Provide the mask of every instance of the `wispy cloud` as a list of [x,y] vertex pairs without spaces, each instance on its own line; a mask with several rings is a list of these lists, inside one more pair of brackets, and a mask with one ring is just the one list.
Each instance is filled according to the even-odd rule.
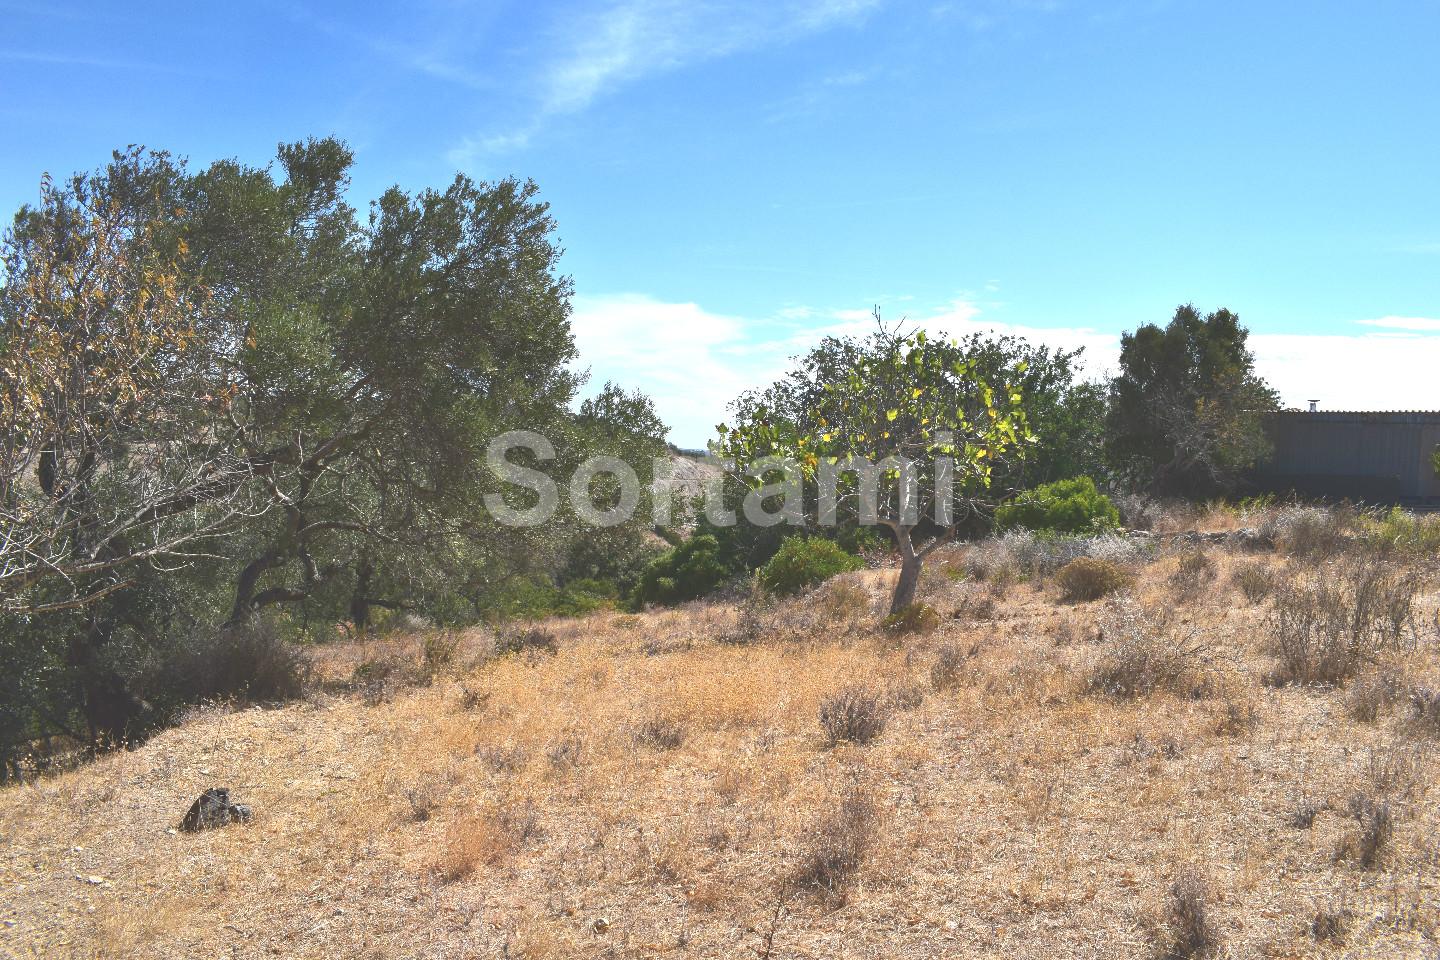
[[1381,318],[1360,320],[1360,324],[1393,330],[1417,332],[1440,332],[1440,318],[1386,316]]
[[553,118],[583,111],[598,99],[642,78],[754,49],[787,43],[807,34],[860,21],[880,0],[755,0],[740,5],[679,0],[615,0],[579,16],[569,13],[550,33],[549,50],[541,52],[542,66],[530,82],[531,118],[514,128],[467,138],[449,152],[449,159],[474,161],[482,155],[524,146]]
[[0,50],[0,62],[7,62],[134,71],[148,71],[166,73],[189,73],[186,69],[166,64],[151,62],[76,55],[16,50]]

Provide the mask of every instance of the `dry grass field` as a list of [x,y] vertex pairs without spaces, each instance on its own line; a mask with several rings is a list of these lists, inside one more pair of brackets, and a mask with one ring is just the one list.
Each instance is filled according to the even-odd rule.
[[[928,572],[922,594],[940,617],[904,634],[878,623],[890,571],[850,573],[795,601],[700,604],[637,615],[613,613],[541,624],[535,633],[487,631],[381,639],[319,650],[315,694],[279,709],[205,709],[140,747],[0,794],[0,957],[536,958],[541,957],[1436,957],[1440,913],[1440,652],[1434,556],[1374,555],[1339,539],[1303,543],[1296,537],[1278,548],[1113,540],[1098,561],[1119,569],[1120,591],[1097,600],[1066,600],[1077,574],[1057,575],[1035,544],[956,547]],[[254,807],[254,822],[190,835],[174,829],[193,797],[214,784]]]

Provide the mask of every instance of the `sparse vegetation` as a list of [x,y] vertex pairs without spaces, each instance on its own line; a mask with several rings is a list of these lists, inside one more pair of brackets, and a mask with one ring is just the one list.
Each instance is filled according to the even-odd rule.
[[1127,574],[1115,564],[1107,560],[1090,557],[1082,557],[1068,563],[1056,573],[1055,580],[1061,591],[1062,599],[1068,602],[1081,602],[1098,600],[1124,588],[1130,580]]
[[[1269,605],[1199,603],[1170,579],[1190,551],[1206,550],[1220,577],[1241,564],[1272,570],[1284,588],[1312,587],[1319,570],[1267,552],[1243,554],[1188,539],[1181,553],[1145,547],[1122,556],[1129,589],[1094,605],[1056,606],[1053,589],[935,576],[924,597],[948,612],[928,635],[893,635],[876,614],[894,571],[852,570],[789,598],[756,594],[628,614],[605,611],[532,623],[371,634],[307,649],[314,697],[272,709],[219,704],[189,713],[180,729],[25,788],[0,791],[0,832],[25,838],[27,858],[0,867],[0,881],[26,884],[11,910],[14,943],[51,945],[61,929],[101,955],[169,956],[196,947],[214,952],[242,935],[259,949],[338,955],[430,936],[438,944],[542,944],[551,954],[575,955],[619,940],[672,944],[681,940],[671,896],[684,898],[686,950],[721,952],[737,942],[783,956],[834,939],[840,916],[888,916],[900,900],[940,922],[876,928],[832,953],[943,954],[957,942],[944,920],[965,924],[977,952],[1041,957],[1024,924],[1002,924],[953,905],[1025,898],[1069,942],[1101,957],[1309,954],[1323,949],[1402,954],[1430,921],[1405,880],[1429,869],[1427,838],[1440,830],[1433,778],[1434,578],[1399,550],[1386,554],[1377,586],[1357,587],[1348,545],[1323,568],[1333,590],[1366,597],[1379,649],[1343,685],[1264,686],[1275,669]],[[199,769],[253,804],[260,832],[156,839],[155,815],[189,795]],[[302,932],[258,921],[230,899],[195,899],[194,888],[239,873]],[[492,928],[434,926],[435,909],[456,902],[520,903]],[[131,912],[142,902],[163,920],[114,948],[110,903]],[[970,557],[1017,557],[997,539],[941,553],[936,569],[967,570]],[[1108,537],[1043,541],[1025,534],[1039,568],[1053,552],[1107,550]],[[1418,576],[1410,602],[1384,600],[1407,571]],[[529,903],[627,904],[552,914]],[[1195,879],[1214,870],[1225,874],[1224,898]],[[993,620],[970,615],[979,598],[993,605]],[[1124,824],[1125,857],[1114,857],[1116,824]],[[1175,873],[1177,844],[1194,870]]]

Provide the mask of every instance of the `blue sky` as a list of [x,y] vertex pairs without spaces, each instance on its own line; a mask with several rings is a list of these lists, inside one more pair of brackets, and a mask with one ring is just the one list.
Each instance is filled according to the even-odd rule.
[[225,155],[264,164],[279,141],[335,133],[356,148],[355,199],[362,203],[393,182],[410,189],[446,183],[459,168],[479,178],[532,176],[552,205],[576,290],[575,335],[596,383],[609,377],[650,391],[681,444],[700,445],[736,391],[764,383],[823,332],[865,330],[870,307],[956,333],[987,327],[1087,349],[1092,376],[1113,368],[1119,331],[1166,320],[1178,302],[1235,309],[1252,329],[1259,368],[1293,405],[1317,397],[1327,408],[1440,408],[1440,56],[1440,3],[1049,2],[1013,0],[918,4],[859,0],[778,0],[721,4],[628,0],[604,2],[112,4],[0,0],[0,204],[9,210],[35,197],[40,174],[95,167],[116,147],[139,142],[206,162]]

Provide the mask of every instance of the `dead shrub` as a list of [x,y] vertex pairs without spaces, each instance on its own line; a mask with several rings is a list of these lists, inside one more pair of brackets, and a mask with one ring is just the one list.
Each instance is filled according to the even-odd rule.
[[971,667],[980,650],[980,643],[975,643],[966,648],[954,643],[946,643],[939,648],[930,669],[930,679],[932,687],[939,692],[957,687],[968,677],[972,675]]
[[680,747],[686,739],[687,731],[681,724],[665,718],[656,717],[647,719],[634,726],[631,731],[631,739],[636,745],[662,751],[667,751]]
[[1352,685],[1346,700],[1347,710],[1357,720],[1367,723],[1373,723],[1403,697],[1404,685],[1399,676],[1389,671],[1376,671],[1363,676]]
[[1090,557],[1081,557],[1061,567],[1054,578],[1062,593],[1062,599],[1067,602],[1081,602],[1098,600],[1125,587],[1129,581],[1128,575],[1111,561]]
[[1259,603],[1273,594],[1277,586],[1278,578],[1275,572],[1262,561],[1238,566],[1230,573],[1230,582],[1252,604]]
[[1414,572],[1398,570],[1373,560],[1346,563],[1278,589],[1267,624],[1271,650],[1280,662],[1272,681],[1278,683],[1340,683],[1352,677],[1384,652],[1410,650],[1418,641],[1413,618],[1413,602],[1420,583]]
[[549,745],[546,750],[546,758],[552,769],[559,771],[569,770],[579,765],[583,756],[583,741],[578,735],[570,734],[561,737]]
[[496,773],[514,774],[524,769],[529,759],[529,752],[523,745],[508,743],[502,744],[477,746],[474,754]]
[[1440,735],[1440,689],[1424,686],[1418,686],[1410,691],[1409,698],[1412,724],[1418,729],[1432,735]]
[[1209,915],[1207,887],[1202,878],[1193,869],[1185,869],[1173,882],[1168,891],[1164,921],[1169,940],[1162,946],[1162,956],[1170,960],[1183,960],[1211,955],[1221,940]]
[[1101,629],[1106,645],[1090,675],[1087,686],[1089,692],[1127,699],[1145,696],[1161,690],[1192,696],[1200,694],[1205,688],[1204,665],[1206,646],[1194,628],[1182,629],[1169,614],[1145,610],[1131,599],[1112,603],[1103,617]]
[[864,686],[851,686],[820,702],[819,721],[828,743],[832,747],[844,742],[867,744],[879,737],[885,728],[890,708],[884,698]]
[[874,799],[862,787],[852,786],[831,801],[832,805],[819,819],[805,851],[785,884],[793,891],[814,893],[830,899],[843,899],[845,891],[863,865],[876,840],[881,821],[881,813]]
[[1182,554],[1175,569],[1167,579],[1172,590],[1180,597],[1191,598],[1195,596],[1216,577],[1216,565],[1208,553],[1201,549],[1193,549]]
[[506,656],[524,654],[533,652],[554,655],[558,652],[558,640],[553,632],[537,626],[520,626],[502,629],[496,637],[494,649],[497,656]]
[[917,602],[887,616],[882,623],[884,629],[894,634],[908,634],[915,635],[933,632],[940,624],[940,615],[934,608],[926,604]]
[[1354,794],[1347,803],[1347,813],[1355,821],[1356,827],[1343,837],[1337,850],[1336,859],[1352,861],[1365,869],[1371,869],[1378,864],[1394,833],[1395,823],[1391,804],[1387,801],[1377,801],[1363,794]]

